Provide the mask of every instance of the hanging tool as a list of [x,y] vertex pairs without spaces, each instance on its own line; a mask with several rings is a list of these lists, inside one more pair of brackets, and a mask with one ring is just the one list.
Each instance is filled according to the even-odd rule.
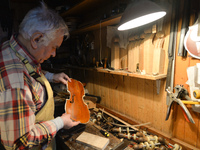
[[184,11],[182,18],[183,18],[182,21],[182,25],[180,35],[179,45],[178,52],[178,56],[186,57],[187,56],[187,52],[185,48],[184,47],[184,39],[188,29],[190,18],[190,2],[191,4],[190,0],[184,0],[184,9],[183,13]]
[[[189,96],[189,94],[187,90],[181,85],[176,85],[175,90],[176,88],[175,92],[176,91],[177,94],[178,92],[177,97],[177,98],[181,99],[185,98],[187,100],[181,100],[183,104],[200,104],[200,101],[198,100],[192,100]],[[198,93],[197,90],[193,91],[197,93],[196,94]]]
[[[169,41],[170,39],[169,43],[168,52],[168,68],[167,72],[166,85],[165,90],[167,90],[170,86],[171,90],[173,88],[174,78],[174,66],[175,60],[176,44],[177,37],[178,23],[178,0],[174,1],[172,1],[172,12],[171,19],[170,34]],[[169,95],[167,92],[167,95],[166,102],[168,106],[170,101],[169,99]]]
[[169,95],[169,101],[167,113],[165,121],[166,120],[168,120],[170,113],[172,104],[175,102],[179,104],[181,107],[183,111],[185,117],[188,122],[190,121],[191,123],[195,123],[190,113],[187,108],[183,103],[180,98],[186,97],[184,98],[189,99],[190,99],[188,95],[188,93],[186,89],[184,88],[182,87],[184,86],[177,85],[175,88],[175,93],[171,92],[171,89],[169,88],[168,87],[167,91]]
[[194,90],[193,92],[193,96],[197,99],[199,99],[200,97],[200,90]]
[[108,137],[109,137],[109,133],[105,130],[98,126],[94,124],[93,125],[94,127],[98,129],[103,136]]

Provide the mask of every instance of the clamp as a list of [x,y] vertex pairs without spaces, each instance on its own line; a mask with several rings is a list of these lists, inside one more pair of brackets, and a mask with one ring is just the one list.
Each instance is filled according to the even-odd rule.
[[[180,99],[184,97],[188,100],[190,100],[191,100],[187,91],[183,86],[179,85],[178,85],[173,89],[175,89],[175,93],[174,93],[169,89],[171,88],[166,89],[166,90],[169,95],[169,101],[167,103],[168,106],[166,118],[165,120],[168,120],[171,110],[171,107],[174,102],[178,103],[179,105],[179,107],[180,105],[183,111],[184,115],[184,116],[188,122],[190,121],[191,123],[195,123],[190,113],[187,108],[184,104],[182,100]],[[192,100],[191,102],[191,103],[193,102]],[[189,101],[187,101],[189,102],[191,101]]]

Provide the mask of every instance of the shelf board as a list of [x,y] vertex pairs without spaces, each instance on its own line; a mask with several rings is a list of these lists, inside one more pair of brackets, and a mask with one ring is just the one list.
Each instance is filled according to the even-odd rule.
[[71,32],[71,34],[76,34],[88,31],[97,30],[95,29],[100,29],[100,27],[102,28],[110,25],[114,25],[119,23],[122,16],[122,14],[117,14],[119,15],[113,16],[104,20],[102,20],[101,24],[100,22],[96,24],[90,25],[79,29],[75,29],[77,30]]
[[97,7],[101,6],[107,2],[109,1],[103,0],[83,0],[83,1],[79,3],[65,12],[61,13],[62,18],[63,17],[70,16],[74,16],[82,14],[88,12],[92,11],[94,9],[99,8]]
[[166,74],[154,75],[156,76],[150,75],[144,75],[137,73],[132,73],[125,71],[119,71],[104,69],[97,69],[99,68],[95,69],[99,72],[108,73],[118,75],[128,76],[133,77],[147,79],[152,80],[156,80],[166,78],[167,75]]
[[112,74],[119,75],[132,77],[146,79],[153,80],[157,80],[166,78],[167,76],[166,74],[154,75],[156,76],[150,75],[142,75],[138,73],[131,73],[123,70],[115,71],[117,70],[112,70],[105,68],[107,69],[97,68],[90,68],[80,67],[66,66],[66,68],[79,69],[84,70],[95,71],[103,73],[107,73]]

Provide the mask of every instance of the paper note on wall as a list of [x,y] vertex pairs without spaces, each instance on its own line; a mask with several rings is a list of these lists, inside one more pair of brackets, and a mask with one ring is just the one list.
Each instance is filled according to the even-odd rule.
[[[193,91],[198,90],[200,89],[200,63],[197,63],[197,65],[193,66],[187,68],[187,71],[188,81],[185,83],[188,84],[190,88],[191,98],[193,100],[200,101],[200,99],[196,99],[193,94]],[[194,111],[200,113],[200,105],[192,105],[193,112]]]

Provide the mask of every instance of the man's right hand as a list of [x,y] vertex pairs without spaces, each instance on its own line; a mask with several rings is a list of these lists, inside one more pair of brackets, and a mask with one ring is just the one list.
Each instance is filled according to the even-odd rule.
[[67,129],[69,129],[73,127],[74,126],[78,125],[80,122],[81,121],[72,121],[70,117],[72,115],[65,113],[63,113],[61,117],[64,123],[64,127],[62,128]]

